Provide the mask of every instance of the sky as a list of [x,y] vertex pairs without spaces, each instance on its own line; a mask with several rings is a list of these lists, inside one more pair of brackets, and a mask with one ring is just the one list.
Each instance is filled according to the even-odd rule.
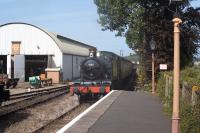
[[[102,50],[111,51],[119,55],[122,50],[124,56],[128,55],[134,51],[128,48],[125,42],[125,38],[121,37],[116,37],[114,32],[106,31],[101,31],[102,27],[97,23],[98,17],[97,8],[93,1],[94,0],[0,0],[1,11],[0,14],[1,18],[0,21],[0,25],[3,24],[13,22],[23,22],[32,24],[38,26],[47,30],[78,41],[97,47],[98,50]],[[196,7],[200,7],[200,0],[196,0],[191,4]]]

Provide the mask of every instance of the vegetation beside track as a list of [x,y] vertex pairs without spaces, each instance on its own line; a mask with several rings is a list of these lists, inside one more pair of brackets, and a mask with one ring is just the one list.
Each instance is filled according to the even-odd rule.
[[[198,67],[193,67],[189,68],[185,68],[185,69],[181,71],[180,80],[180,127],[181,133],[196,133],[200,132],[200,82],[200,68]],[[156,89],[157,87],[157,93],[161,99],[164,106],[164,111],[168,114],[170,118],[172,114],[172,109],[173,103],[172,105],[173,97],[173,75],[172,71],[168,72],[163,72],[159,75],[157,84]]]

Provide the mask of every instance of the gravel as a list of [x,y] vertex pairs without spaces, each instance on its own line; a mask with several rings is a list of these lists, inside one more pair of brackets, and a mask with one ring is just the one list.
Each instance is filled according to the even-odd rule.
[[33,132],[42,127],[45,125],[49,124],[49,123],[58,118],[67,112],[79,105],[77,96],[70,96],[67,94],[66,94],[50,100],[46,102],[38,104],[29,108],[24,109],[10,114],[2,117],[0,119],[0,132],[13,133],[22,133]]
[[92,103],[86,103],[82,104],[76,108],[66,114],[58,119],[49,124],[49,125],[38,131],[35,133],[54,133],[56,132],[63,127],[72,120],[78,115],[88,108],[90,106],[91,106]]

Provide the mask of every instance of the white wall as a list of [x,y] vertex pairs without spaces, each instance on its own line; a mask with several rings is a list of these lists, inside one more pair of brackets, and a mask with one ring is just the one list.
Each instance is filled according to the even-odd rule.
[[63,80],[66,81],[67,79],[71,80],[72,78],[72,55],[63,55],[63,70],[62,68],[63,74],[62,72],[63,76]]
[[86,57],[78,56],[73,56],[73,78],[79,78],[80,76],[80,65],[83,59],[87,58]]
[[81,77],[80,76],[80,65],[83,60],[83,59],[87,58],[82,56],[68,55],[64,54],[63,57],[63,79],[65,80],[69,79],[71,80],[77,78]]
[[14,78],[19,78],[19,81],[24,81],[25,79],[25,56],[23,55],[15,55],[14,58]]

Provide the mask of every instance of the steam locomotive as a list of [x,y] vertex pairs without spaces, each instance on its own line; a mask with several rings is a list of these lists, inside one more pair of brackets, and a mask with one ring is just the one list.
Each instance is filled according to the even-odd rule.
[[111,52],[105,51],[100,51],[96,53],[91,53],[89,57],[87,59],[83,60],[80,66],[81,77],[79,81],[74,81],[72,85],[70,87],[70,92],[73,94],[82,95],[90,93],[91,94],[104,95],[108,93],[113,89],[118,89],[117,87],[127,79],[134,75],[135,69],[135,64],[129,61],[124,58],[117,55]]

